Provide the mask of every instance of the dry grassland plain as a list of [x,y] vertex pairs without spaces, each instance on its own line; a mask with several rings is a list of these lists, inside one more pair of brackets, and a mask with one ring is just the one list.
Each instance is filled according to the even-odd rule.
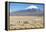
[[43,27],[43,16],[10,16],[10,28],[11,30],[14,29],[12,30],[17,29],[23,29],[34,28],[39,28]]

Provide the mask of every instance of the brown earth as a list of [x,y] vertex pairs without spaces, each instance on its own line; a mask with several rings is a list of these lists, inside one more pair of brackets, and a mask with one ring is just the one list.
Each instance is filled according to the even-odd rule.
[[38,28],[43,27],[43,16],[10,16],[10,29],[23,29],[28,28],[26,29],[31,28]]

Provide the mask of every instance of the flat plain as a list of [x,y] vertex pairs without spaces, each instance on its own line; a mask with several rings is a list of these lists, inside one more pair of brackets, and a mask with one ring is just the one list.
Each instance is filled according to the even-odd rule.
[[28,29],[31,28],[29,29],[34,28],[42,28],[43,26],[43,16],[10,16],[10,28],[11,30],[18,29]]

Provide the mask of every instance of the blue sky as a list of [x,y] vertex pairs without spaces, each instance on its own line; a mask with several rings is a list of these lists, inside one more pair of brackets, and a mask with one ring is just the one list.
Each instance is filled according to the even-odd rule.
[[[24,4],[20,3],[22,4],[18,3],[10,3],[10,12],[18,11],[23,10],[28,7],[32,6],[33,5],[37,7],[39,8],[37,9],[43,10],[43,6],[44,8],[43,4]],[[9,6],[9,5],[8,4],[8,6]]]

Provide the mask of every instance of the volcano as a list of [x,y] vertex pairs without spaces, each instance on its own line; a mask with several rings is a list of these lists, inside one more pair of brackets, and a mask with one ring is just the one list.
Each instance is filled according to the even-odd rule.
[[31,8],[33,9],[27,9],[14,12],[12,12],[11,11],[10,16],[43,16],[43,11],[40,10],[35,8]]

